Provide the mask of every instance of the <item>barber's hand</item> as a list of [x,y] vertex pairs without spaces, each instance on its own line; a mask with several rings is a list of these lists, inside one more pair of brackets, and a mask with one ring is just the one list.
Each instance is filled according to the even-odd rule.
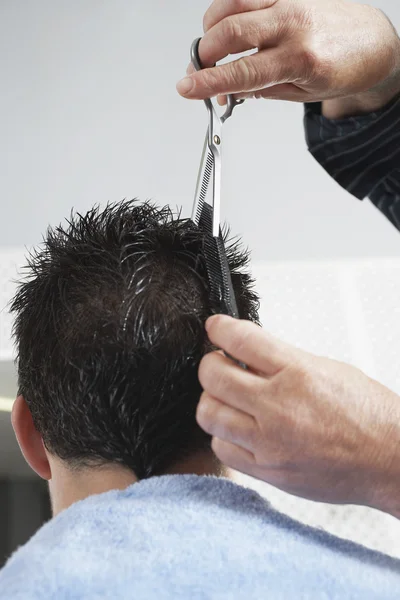
[[328,359],[317,357],[277,340],[252,323],[217,315],[207,322],[208,335],[212,343],[249,366],[249,371],[244,371],[219,351],[205,355],[200,365],[199,378],[204,391],[197,409],[197,419],[200,426],[213,437],[212,447],[216,455],[225,465],[267,482],[290,493],[318,501],[369,505],[400,517],[400,398],[385,387],[369,378],[356,368]]
[[[255,97],[310,102],[356,95],[361,111],[377,109],[391,99],[400,89],[400,42],[395,30],[383,13],[374,7],[340,0],[215,0],[204,17],[205,34],[199,48],[202,63],[208,68],[196,73],[189,69],[192,74],[178,84],[178,91],[186,98],[200,99],[233,93],[239,98]],[[235,61],[215,67],[213,65],[230,54],[238,53],[257,48],[258,52]],[[338,118],[337,107],[326,104],[324,115]],[[357,97],[367,91],[368,96]]]

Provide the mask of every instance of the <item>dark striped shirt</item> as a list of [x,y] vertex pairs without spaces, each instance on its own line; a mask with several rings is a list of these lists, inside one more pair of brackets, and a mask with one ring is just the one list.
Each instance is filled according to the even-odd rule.
[[331,176],[345,189],[360,200],[369,197],[375,206],[400,230],[400,97],[398,97],[382,109],[367,115],[336,120],[328,120],[321,113],[321,103],[306,104],[304,121],[308,148],[313,156]]

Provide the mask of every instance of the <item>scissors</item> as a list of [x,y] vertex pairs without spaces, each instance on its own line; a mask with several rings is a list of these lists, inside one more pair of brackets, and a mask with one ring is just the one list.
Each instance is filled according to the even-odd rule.
[[[225,113],[219,117],[210,98],[204,100],[209,116],[209,124],[206,135],[204,145],[196,187],[195,197],[192,216],[192,220],[199,225],[209,183],[213,174],[213,195],[212,206],[213,210],[212,229],[212,234],[215,238],[219,235],[220,225],[221,183],[221,156],[222,134],[222,126],[232,115],[234,109],[237,105],[242,104],[244,100],[237,101],[232,95],[227,95],[227,107]],[[199,55],[199,46],[201,39],[200,37],[193,42],[191,49],[191,61],[197,72],[203,69]]]

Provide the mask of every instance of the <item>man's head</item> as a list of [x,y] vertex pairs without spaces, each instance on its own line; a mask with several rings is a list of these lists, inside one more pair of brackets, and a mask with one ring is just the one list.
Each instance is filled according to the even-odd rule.
[[[210,439],[196,424],[195,413],[201,390],[197,375],[199,362],[209,348],[204,326],[205,320],[219,308],[210,304],[206,270],[202,251],[203,235],[191,221],[174,218],[169,208],[158,209],[149,204],[140,204],[133,201],[108,206],[103,212],[96,207],[84,216],[74,215],[66,226],[48,230],[43,246],[30,257],[27,276],[20,286],[11,307],[16,319],[14,331],[18,353],[19,393],[25,400],[47,452],[74,468],[117,464],[128,468],[140,479],[163,473],[174,463],[197,452],[210,451]],[[233,244],[228,247],[228,257],[241,318],[257,321],[258,300],[251,288],[252,280],[244,271],[249,256]]]

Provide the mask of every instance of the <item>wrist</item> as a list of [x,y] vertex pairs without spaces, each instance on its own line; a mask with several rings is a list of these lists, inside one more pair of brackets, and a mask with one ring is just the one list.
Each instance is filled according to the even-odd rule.
[[400,519],[400,487],[399,480],[397,477],[397,481],[388,482],[387,485],[378,490],[376,497],[373,502],[369,503],[369,506]]
[[400,519],[400,399],[396,394],[390,393],[388,405],[388,413],[390,417],[386,432],[380,439],[379,446],[375,452],[376,462],[369,475],[370,485],[369,492],[367,492],[368,500],[368,505],[383,512],[390,514]]
[[400,519],[400,475],[398,467],[397,469],[388,469],[383,481],[376,486],[375,492],[373,500],[370,504],[372,507]]
[[394,82],[384,90],[378,91],[370,91],[352,96],[324,101],[322,104],[322,115],[328,119],[335,120],[364,115],[379,111],[391,102],[400,92],[400,73]]

